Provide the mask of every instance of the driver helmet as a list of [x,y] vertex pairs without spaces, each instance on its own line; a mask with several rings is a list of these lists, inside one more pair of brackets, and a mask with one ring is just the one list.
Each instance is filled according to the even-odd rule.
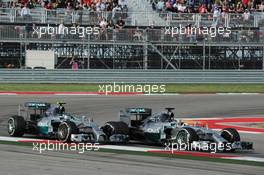
[[65,107],[62,105],[66,104],[66,103],[62,101],[58,101],[57,104],[58,104],[57,108],[60,115],[64,114],[65,112]]

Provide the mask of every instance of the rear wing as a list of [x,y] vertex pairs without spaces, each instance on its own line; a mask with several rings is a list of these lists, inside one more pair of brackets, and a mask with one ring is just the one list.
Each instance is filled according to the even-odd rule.
[[43,113],[48,109],[49,109],[51,105],[50,103],[42,102],[27,102],[22,105],[19,105],[18,108],[18,115],[21,116],[26,117],[24,118],[28,119],[29,115],[40,116],[38,115]]
[[47,110],[51,105],[50,103],[40,102],[26,102],[24,105],[24,107],[26,107],[30,109]]
[[127,108],[126,111],[127,113],[132,114],[133,114],[148,115],[149,117],[152,113],[152,109],[148,108]]
[[120,111],[119,115],[120,119],[120,121],[122,121],[128,124],[129,127],[133,126],[136,127],[140,125],[142,123],[140,122],[146,119],[146,118],[152,115],[152,109],[148,108],[128,108],[124,110],[126,111]]

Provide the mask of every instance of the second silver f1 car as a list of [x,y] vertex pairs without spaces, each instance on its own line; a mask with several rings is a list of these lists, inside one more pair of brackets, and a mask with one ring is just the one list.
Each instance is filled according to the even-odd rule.
[[[186,149],[205,150],[216,149],[220,151],[229,151],[242,150],[244,149],[248,150],[253,149],[253,142],[244,142],[240,140],[240,136],[238,132],[233,128],[227,128],[220,131],[215,131],[205,127],[193,126],[189,126],[174,118],[173,108],[166,108],[166,111],[158,113],[152,115],[151,109],[147,108],[129,108],[124,111],[120,111],[120,121],[111,121],[106,123],[102,128],[107,137],[110,138],[117,134],[127,136],[128,134],[130,140],[138,140],[144,143],[159,144],[165,145],[172,144],[183,144],[187,145]],[[125,143],[128,140],[124,140]]]

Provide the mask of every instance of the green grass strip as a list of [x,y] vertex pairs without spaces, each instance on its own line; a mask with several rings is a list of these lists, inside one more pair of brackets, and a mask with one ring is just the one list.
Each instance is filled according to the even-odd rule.
[[[164,93],[264,93],[264,84],[170,84],[166,85],[166,92]],[[0,91],[24,91],[28,92],[35,91],[45,91],[66,92],[98,92],[100,88],[99,89],[99,84],[1,84],[0,87]],[[141,85],[145,85],[143,84],[138,84]],[[121,85],[123,84],[118,84]],[[159,85],[161,84],[156,84]]]

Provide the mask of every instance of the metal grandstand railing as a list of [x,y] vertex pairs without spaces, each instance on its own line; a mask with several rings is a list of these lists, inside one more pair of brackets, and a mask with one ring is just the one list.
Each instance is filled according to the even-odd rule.
[[[205,42],[210,43],[239,43],[244,44],[251,43],[262,44],[263,46],[264,40],[264,31],[257,29],[252,29],[242,28],[228,31],[225,27],[223,30],[227,30],[223,33],[220,33],[214,30],[209,34],[205,33],[203,34],[199,34],[198,29],[196,34],[194,33],[190,34],[186,33],[186,34],[174,31],[172,34],[172,28],[160,28],[162,29],[148,28],[143,29],[137,28],[127,28],[120,30],[111,29],[107,29],[103,30],[98,28],[99,33],[92,33],[88,34],[84,32],[87,29],[81,29],[82,33],[71,33],[72,28],[67,28],[64,33],[60,33],[52,32],[48,32],[48,26],[43,27],[45,30],[40,29],[40,26],[36,27],[38,30],[32,29],[32,25],[29,30],[26,26],[20,26],[10,25],[0,27],[0,41],[14,41],[18,42],[27,41],[34,41],[38,42],[47,41],[51,42],[58,41],[86,42],[90,41],[101,42],[112,42],[116,41],[123,42],[148,42],[179,43],[192,43],[192,44]],[[40,30],[42,30],[42,34],[40,34]]]
[[[178,13],[159,13],[158,15],[162,20],[153,20],[157,16],[157,12],[91,12],[87,10],[78,11],[69,11],[65,9],[48,10],[41,8],[30,9],[31,15],[30,19],[24,19],[21,15],[21,9],[4,8],[0,8],[0,22],[11,23],[26,23],[49,24],[58,24],[63,22],[71,24],[72,23],[78,23],[82,25],[98,25],[98,17],[104,17],[109,20],[110,19],[116,20],[120,15],[125,21],[127,26],[138,26],[138,17],[142,16],[147,18],[145,26],[149,26],[153,25],[158,26],[163,26],[167,25],[172,26],[176,26],[180,24],[184,25],[191,24],[198,26],[205,26],[218,25],[234,27],[264,27],[264,12],[259,12],[253,13],[246,17],[242,14],[222,14],[215,18],[212,13],[202,14],[188,14]],[[135,15],[135,13],[143,14],[141,15]]]

